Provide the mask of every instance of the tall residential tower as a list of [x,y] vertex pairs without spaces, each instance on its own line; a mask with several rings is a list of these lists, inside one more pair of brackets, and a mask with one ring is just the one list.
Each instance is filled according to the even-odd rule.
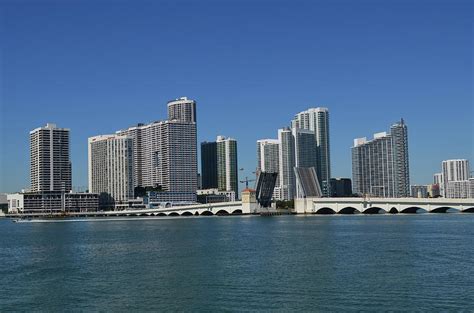
[[280,195],[281,200],[292,200],[295,196],[296,191],[294,170],[295,164],[295,141],[292,132],[290,128],[286,127],[278,130],[279,152],[279,173]]
[[99,194],[99,202],[102,207],[114,207],[114,205],[128,200],[134,197],[133,144],[133,138],[123,135],[100,135],[88,139],[88,150],[89,190],[90,192]]
[[174,100],[169,101],[167,105],[168,107],[168,120],[178,120],[191,123],[196,123],[196,102],[185,97],[181,97],[181,98]]
[[365,138],[359,138],[354,140],[354,145],[352,148],[352,158],[353,188],[354,192],[363,195],[369,195],[381,197],[408,197],[410,194],[408,152],[408,141],[407,128],[402,118],[401,122],[392,125],[390,135],[385,132],[375,134],[373,140],[369,141]]
[[[279,173],[279,149],[280,145],[278,139],[263,139],[257,141],[257,172],[275,173]],[[281,199],[280,188],[280,180],[278,176],[273,194],[273,198],[277,199]]]
[[238,194],[238,175],[237,152],[237,142],[235,139],[218,136],[216,141],[217,145],[217,162],[218,184],[218,189],[221,191],[231,191],[235,192],[236,197]]
[[68,192],[72,190],[72,174],[70,156],[70,129],[59,128],[54,124],[48,123],[46,126],[35,129],[30,132],[30,170],[31,192],[53,191],[62,192]]
[[133,187],[152,187],[161,189],[160,196],[167,201],[178,202],[196,202],[197,177],[196,112],[196,102],[185,97],[168,102],[168,119],[163,121],[157,121],[147,124],[142,124],[115,132],[117,136],[129,138],[132,142],[132,152],[133,158],[132,175]]
[[321,188],[324,196],[330,196],[330,181],[331,175],[330,152],[329,120],[329,110],[326,108],[319,107],[317,108],[311,108],[296,114],[292,122],[292,128],[298,128],[310,130],[314,132],[316,160],[316,171]]
[[469,160],[465,159],[454,159],[450,160],[446,160],[442,162],[442,175],[444,190],[443,196],[447,198],[465,198],[469,197],[470,191],[470,181],[469,183],[470,175],[470,169]]

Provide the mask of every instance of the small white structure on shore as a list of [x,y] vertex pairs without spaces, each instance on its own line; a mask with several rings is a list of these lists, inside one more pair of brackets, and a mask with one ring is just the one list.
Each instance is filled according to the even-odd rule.
[[273,212],[275,213],[277,212],[275,208],[273,207],[269,207],[267,208],[263,207],[258,203],[256,195],[256,190],[255,190],[248,188],[243,190],[241,194],[242,200],[242,210],[243,214],[254,214],[269,213]]

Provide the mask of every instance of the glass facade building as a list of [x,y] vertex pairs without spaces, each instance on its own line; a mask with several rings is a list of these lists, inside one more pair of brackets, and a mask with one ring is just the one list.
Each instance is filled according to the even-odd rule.
[[207,189],[218,188],[218,183],[217,160],[217,142],[201,142],[201,173],[202,185],[201,189]]

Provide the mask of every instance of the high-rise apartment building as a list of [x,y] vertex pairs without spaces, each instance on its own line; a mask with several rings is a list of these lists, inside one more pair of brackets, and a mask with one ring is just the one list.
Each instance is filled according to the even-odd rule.
[[[470,167],[468,159],[452,159],[450,160],[446,160],[442,162],[442,175],[444,188],[444,192],[443,197],[449,197],[448,190],[448,183],[454,181],[467,181],[470,177]],[[459,186],[459,184],[455,184]]]
[[408,152],[408,144],[407,127],[402,119],[401,122],[392,125],[390,135],[385,132],[375,134],[373,140],[369,141],[365,138],[359,138],[354,140],[354,145],[352,148],[352,158],[353,188],[354,192],[363,195],[369,195],[381,197],[408,197],[410,194],[409,175]]
[[146,186],[144,184],[143,177],[149,174],[143,172],[144,168],[144,150],[143,143],[144,145],[143,135],[146,134],[144,124],[140,123],[136,125],[138,126],[131,127],[126,130],[116,132],[117,135],[126,136],[130,137],[132,139],[133,153],[133,178],[134,186]]
[[[312,130],[297,128],[293,128],[292,133],[294,140],[294,150],[295,168],[300,168],[305,169],[314,168],[314,172],[309,172],[301,171],[301,173],[312,173],[308,175],[317,177],[317,182],[321,187],[321,183],[318,177],[317,172],[317,156],[316,152],[317,148],[315,144],[315,134]],[[301,191],[302,185],[297,183],[298,181],[295,176],[296,197],[299,197],[305,193]],[[322,192],[317,194],[323,195]]]
[[72,190],[72,173],[70,157],[70,129],[59,128],[54,124],[49,123],[44,127],[36,128],[30,132],[30,179],[32,192],[54,191],[61,192],[68,192]]
[[407,127],[402,118],[401,121],[392,125],[390,129],[390,134],[392,138],[393,152],[394,157],[393,159],[394,170],[395,180],[394,178],[395,186],[395,195],[398,197],[410,197],[409,167],[408,140],[408,132]]
[[[280,144],[278,139],[263,139],[257,141],[257,172],[275,173],[279,173],[279,148]],[[273,199],[281,199],[280,188],[280,180],[278,176],[273,194]]]
[[221,191],[233,191],[238,196],[238,175],[237,152],[237,142],[235,139],[218,136],[216,141],[217,147],[217,162],[218,184],[218,189]]
[[329,112],[327,108],[317,107],[319,108],[311,108],[296,114],[292,122],[292,128],[297,128],[310,130],[314,132],[314,138],[316,158],[316,171],[322,190],[324,196],[330,196],[330,180],[331,176],[330,153],[329,119]]
[[439,189],[439,194],[444,197],[445,195],[445,188],[444,184],[443,173],[435,173],[433,177],[433,183],[437,185],[438,185]]
[[133,144],[133,175],[134,187],[152,187],[161,189],[160,196],[168,201],[195,202],[198,179],[197,163],[196,102],[185,97],[168,102],[168,120],[158,121],[148,124],[142,124],[115,132],[117,135],[131,137]]
[[88,138],[88,151],[89,191],[93,193],[98,193],[101,207],[112,207],[116,204],[126,201],[134,197],[133,144],[133,138],[125,135],[102,135]]
[[292,128],[292,134],[294,139],[294,143],[295,167],[307,168],[314,167],[317,174],[317,157],[316,152],[317,148],[314,144],[315,140],[315,134],[312,130],[297,128]]
[[218,183],[217,160],[217,142],[201,142],[201,169],[202,185],[202,189],[211,189],[218,188]]
[[[315,136],[315,132],[309,129],[294,127],[290,128],[286,127],[278,130],[279,152],[279,179],[281,195],[281,200],[290,200],[296,197],[298,187],[296,183],[294,168],[314,168],[316,176],[317,178],[317,148]],[[318,184],[321,185],[321,184],[318,176]],[[293,125],[295,125],[295,121],[293,121]]]
[[257,141],[257,171],[272,173],[279,173],[279,141],[276,139],[263,139]]
[[134,154],[141,159],[134,161],[134,176],[137,182],[134,186],[149,187],[160,187],[164,191],[176,194],[180,201],[196,201],[197,177],[197,169],[196,124],[175,119],[174,120],[162,121],[130,128],[125,130],[118,131],[117,134],[131,136],[134,143]]
[[287,127],[278,130],[279,151],[279,173],[280,195],[280,200],[292,200],[295,196],[296,191],[294,170],[295,164],[295,141],[291,129]]
[[178,120],[191,123],[196,123],[196,102],[185,97],[180,98],[175,100],[168,101],[168,120],[172,121],[173,120]]
[[442,179],[442,184],[443,186],[441,194],[447,198],[467,198],[471,197],[470,194],[470,167],[469,160],[465,159],[453,159],[451,160],[446,160],[442,162],[442,172],[443,173],[439,174],[435,174],[435,180],[437,177],[437,175]]

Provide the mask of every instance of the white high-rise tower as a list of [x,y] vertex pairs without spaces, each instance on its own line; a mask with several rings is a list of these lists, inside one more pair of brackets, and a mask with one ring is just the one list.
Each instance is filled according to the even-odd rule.
[[280,199],[285,200],[291,200],[294,198],[296,190],[295,181],[294,169],[295,165],[295,141],[292,132],[291,128],[283,128],[278,130],[279,152],[279,173],[280,195]]
[[[279,173],[279,149],[280,145],[278,139],[263,139],[257,141],[257,172]],[[280,178],[278,177],[276,182],[274,191],[273,196],[276,200],[281,198],[280,189]]]
[[374,135],[374,139],[369,141],[365,138],[359,138],[354,140],[354,145],[352,148],[352,166],[353,188],[354,192],[363,195],[369,195],[381,197],[408,197],[410,194],[408,152],[408,145],[407,128],[402,118],[401,123],[397,123],[391,126],[391,133],[382,132]]
[[172,121],[173,120],[180,120],[182,121],[196,123],[196,102],[185,97],[180,98],[175,100],[168,101],[168,120]]
[[59,128],[54,124],[49,123],[44,127],[36,128],[30,132],[30,171],[31,191],[36,192],[49,191],[68,192],[72,190],[72,172],[71,167],[69,142],[70,138],[70,129]]
[[447,198],[463,198],[468,197],[470,187],[469,183],[470,175],[470,167],[468,159],[453,159],[451,160],[446,160],[442,162],[442,176],[443,180],[444,190],[443,196]]
[[231,191],[235,192],[236,197],[238,197],[238,175],[237,152],[237,141],[232,138],[227,138],[223,136],[218,136],[216,141],[217,145],[217,165],[218,187],[219,191]]
[[330,196],[330,180],[331,176],[330,153],[329,119],[329,112],[327,108],[320,107],[316,108],[311,108],[296,114],[294,119],[292,122],[292,128],[299,128],[314,131],[316,160],[316,171],[322,190],[324,196]]
[[116,204],[132,199],[134,195],[133,166],[133,142],[132,138],[124,135],[100,135],[88,139],[88,167],[89,191],[93,193],[99,193],[100,206],[112,207]]

